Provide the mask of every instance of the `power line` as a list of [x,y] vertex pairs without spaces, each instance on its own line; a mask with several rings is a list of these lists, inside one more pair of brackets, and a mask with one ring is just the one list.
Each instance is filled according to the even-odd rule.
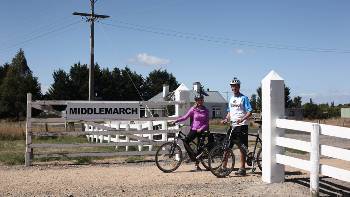
[[36,40],[51,34],[58,32],[60,32],[76,24],[81,22],[80,20],[72,23],[68,24],[67,25],[58,27],[51,30],[37,35],[33,37],[20,42],[16,43],[5,48],[0,49],[1,52],[7,51],[19,46],[22,46],[34,40]]
[[[31,36],[39,34],[44,31],[50,31],[48,30],[53,29],[57,26],[63,25],[67,23],[66,19],[72,16],[66,16],[57,20],[53,21],[52,21],[48,24],[38,26],[38,27],[31,30],[30,32],[22,34],[24,33],[22,31],[14,33],[4,36],[5,38],[6,36],[6,40],[1,41],[0,45],[4,45],[7,43],[11,43],[11,41],[20,39],[21,38],[31,37]],[[71,19],[67,22],[71,22],[76,21]]]
[[135,31],[144,32],[165,36],[172,37],[195,40],[210,42],[218,44],[231,45],[248,46],[246,47],[264,48],[282,50],[309,52],[335,53],[350,53],[350,50],[343,50],[332,48],[316,48],[303,46],[299,46],[276,44],[266,43],[249,41],[232,39],[231,38],[219,37],[201,34],[192,33],[184,32],[168,29],[141,25],[129,23],[128,22],[112,20],[116,23],[107,23],[99,22],[102,24],[116,28],[123,29],[127,29]]

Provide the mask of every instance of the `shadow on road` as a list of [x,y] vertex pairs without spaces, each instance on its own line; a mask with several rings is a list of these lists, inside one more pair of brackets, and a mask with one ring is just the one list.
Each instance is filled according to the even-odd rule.
[[[319,194],[323,196],[323,195],[330,196],[342,196],[346,197],[350,196],[350,188],[336,183],[335,184],[332,178],[325,176],[323,176],[319,178]],[[306,187],[310,188],[310,178],[288,178],[284,181],[287,182],[291,182],[299,184]]]

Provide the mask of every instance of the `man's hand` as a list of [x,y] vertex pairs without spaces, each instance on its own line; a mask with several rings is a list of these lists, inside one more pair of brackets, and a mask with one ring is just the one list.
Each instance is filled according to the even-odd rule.
[[228,122],[227,119],[224,119],[220,121],[222,125],[223,124],[226,124]]

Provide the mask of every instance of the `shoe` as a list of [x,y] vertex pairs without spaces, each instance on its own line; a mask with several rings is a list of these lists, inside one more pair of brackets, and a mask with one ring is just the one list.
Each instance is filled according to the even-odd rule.
[[243,168],[239,168],[239,170],[235,172],[235,175],[244,176],[246,176],[246,170]]
[[230,174],[231,173],[231,169],[227,168],[220,168],[216,170],[218,171],[218,173],[222,176],[226,176]]
[[189,172],[199,172],[203,170],[198,166],[196,166],[195,169],[194,169]]

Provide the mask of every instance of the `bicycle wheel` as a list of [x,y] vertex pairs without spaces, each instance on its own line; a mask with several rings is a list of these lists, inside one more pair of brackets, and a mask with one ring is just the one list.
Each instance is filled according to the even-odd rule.
[[209,155],[209,162],[208,162],[210,170],[216,177],[221,178],[228,176],[233,170],[234,169],[235,161],[235,157],[233,151],[230,149],[224,149],[224,146],[216,146],[216,147],[212,149]]
[[180,146],[176,144],[173,142],[168,142],[159,147],[159,148],[156,153],[155,160],[157,167],[162,171],[166,173],[169,173],[174,171],[180,166],[183,159],[182,156],[182,152]]
[[209,152],[207,148],[206,147],[203,151],[200,162],[201,162],[201,163],[206,170],[210,170],[209,163]]
[[262,159],[261,155],[262,151],[262,147],[260,147],[257,152],[256,159],[257,164],[261,172],[262,170],[262,165],[261,162],[262,164]]

